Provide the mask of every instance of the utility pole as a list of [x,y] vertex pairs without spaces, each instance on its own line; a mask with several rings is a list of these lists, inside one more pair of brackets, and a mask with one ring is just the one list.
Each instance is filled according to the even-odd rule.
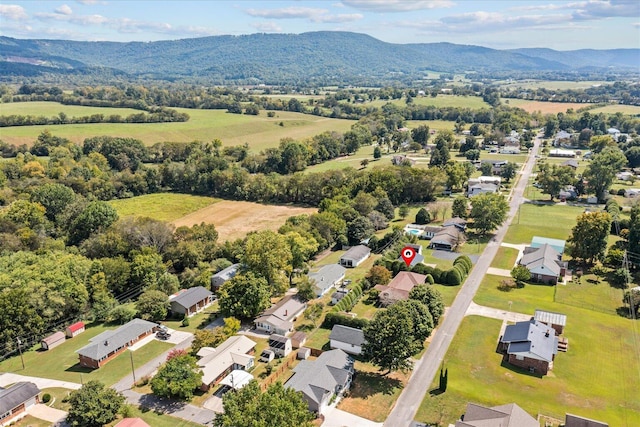
[[133,356],[133,352],[131,351],[129,351],[131,364],[133,380],[134,387],[136,382],[136,381],[134,365]]
[[21,360],[22,366],[23,371],[25,368],[25,366],[23,356],[21,349],[21,346],[22,342],[18,336],[16,339],[17,340],[18,348]]

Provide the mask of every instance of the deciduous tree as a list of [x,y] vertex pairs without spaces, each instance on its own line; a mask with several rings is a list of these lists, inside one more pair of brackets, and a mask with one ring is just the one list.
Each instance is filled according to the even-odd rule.
[[588,212],[582,214],[577,217],[577,221],[568,240],[571,245],[571,255],[575,258],[581,259],[591,264],[596,260],[600,260],[604,257],[611,224],[611,216],[606,212]]
[[66,422],[72,426],[83,427],[101,427],[113,421],[116,417],[125,400],[124,396],[120,393],[111,388],[106,387],[100,381],[92,380],[83,385],[80,389],[71,392],[68,399],[69,409]]
[[139,297],[136,306],[139,316],[143,319],[153,321],[159,321],[165,319],[167,316],[169,308],[169,302],[168,295],[161,291],[157,290],[147,290]]
[[155,395],[162,397],[176,398],[187,401],[191,399],[196,388],[202,384],[202,373],[198,366],[194,357],[186,354],[182,354],[172,358],[164,364],[150,382],[151,389]]
[[469,216],[473,221],[473,226],[482,236],[494,230],[505,221],[509,207],[505,198],[501,195],[493,193],[485,193],[471,197],[471,203],[472,207]]
[[226,316],[233,316],[242,319],[252,318],[270,306],[270,300],[271,290],[265,278],[256,276],[252,271],[247,273],[239,274],[222,285],[218,292],[218,296],[220,309]]
[[291,269],[292,253],[286,238],[283,236],[270,230],[266,230],[255,233],[249,235],[246,242],[244,255],[242,261],[246,265],[248,270],[265,278],[270,286],[274,295],[282,294],[285,290],[288,284],[288,275]]
[[409,292],[409,298],[415,300],[422,302],[426,306],[427,306],[433,319],[433,323],[437,325],[444,311],[445,306],[440,292],[432,286],[425,284],[418,284]]
[[606,147],[599,153],[594,155],[584,174],[584,178],[588,181],[587,190],[597,196],[600,201],[604,200],[606,192],[613,182],[616,173],[627,163],[627,159],[619,148],[615,147]]

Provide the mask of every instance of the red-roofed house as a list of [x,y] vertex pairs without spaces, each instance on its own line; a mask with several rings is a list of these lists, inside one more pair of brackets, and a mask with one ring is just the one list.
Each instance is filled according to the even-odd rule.
[[401,300],[407,300],[410,292],[416,285],[425,283],[426,275],[404,271],[400,271],[388,285],[377,285],[373,287],[379,291],[379,299],[382,305],[388,305]]
[[115,427],[152,427],[140,418],[124,418],[121,422],[117,423]]
[[72,338],[76,336],[85,331],[85,324],[82,322],[77,322],[65,328],[66,337],[68,338]]

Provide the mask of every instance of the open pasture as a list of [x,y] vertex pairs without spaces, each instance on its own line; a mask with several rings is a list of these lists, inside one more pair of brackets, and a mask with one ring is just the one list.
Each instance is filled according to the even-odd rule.
[[[438,95],[437,97],[425,96],[421,96],[413,98],[413,103],[416,105],[426,106],[445,107],[468,108],[473,109],[490,108],[490,105],[485,102],[482,97],[472,96],[446,95]],[[387,103],[391,103],[400,106],[406,106],[406,98],[401,99],[385,100],[378,99],[370,102],[365,102],[360,105],[368,106],[381,107]]]
[[120,199],[109,201],[109,204],[116,209],[120,217],[133,216],[143,216],[162,221],[173,221],[197,210],[205,207],[217,202],[219,199],[208,197],[174,193],[155,193],[124,199]]
[[586,89],[596,85],[602,85],[611,84],[611,82],[603,81],[564,81],[542,80],[524,80],[520,81],[514,81],[504,82],[501,86],[511,89],[519,88],[524,90],[531,89],[544,88],[550,90]]
[[177,219],[173,223],[176,227],[183,226],[190,226],[204,222],[214,224],[219,234],[219,241],[232,240],[245,237],[248,232],[268,229],[276,230],[282,225],[288,217],[303,214],[309,214],[316,213],[318,209],[295,206],[269,205],[240,201],[229,201],[225,200],[210,205]]
[[614,114],[618,112],[634,116],[640,116],[640,106],[630,105],[613,104],[589,110],[593,114],[601,113],[610,114]]
[[[166,123],[124,123],[70,124],[66,125],[10,127],[2,129],[1,136],[3,141],[14,144],[32,144],[40,133],[46,129],[50,130],[54,135],[67,138],[77,143],[82,143],[85,138],[104,135],[136,138],[149,145],[159,142],[190,142],[195,140],[210,141],[217,138],[229,146],[248,143],[251,149],[256,151],[277,146],[282,138],[304,139],[328,131],[346,132],[355,121],[321,117],[299,113],[276,111],[274,118],[269,118],[264,110],[258,116],[231,114],[223,110],[205,110],[176,108],[177,111],[189,114],[190,120],[186,122]],[[35,102],[30,106],[31,114],[50,116],[56,115],[62,111],[71,116],[79,116],[97,114],[96,107],[67,106],[53,102]],[[100,108],[101,114],[105,109],[114,114],[117,109]],[[3,114],[15,114],[11,109],[3,110]],[[67,113],[67,107],[79,112],[72,114]],[[3,105],[20,105],[16,103]]]
[[575,110],[591,105],[586,103],[573,103],[555,102],[535,101],[520,99],[506,99],[502,101],[510,106],[520,108],[530,113],[533,113],[538,111],[544,114],[556,114],[561,112],[564,113],[569,109]]

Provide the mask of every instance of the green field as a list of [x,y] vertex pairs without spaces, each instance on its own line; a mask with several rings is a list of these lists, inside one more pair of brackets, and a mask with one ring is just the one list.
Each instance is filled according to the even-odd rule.
[[523,80],[513,82],[513,81],[502,83],[500,86],[511,89],[517,88],[526,89],[530,89],[545,88],[549,90],[583,89],[589,88],[595,85],[602,85],[611,84],[611,82],[603,81],[563,81],[541,80]]
[[[556,356],[553,370],[541,379],[516,368],[501,365],[502,356],[495,352],[501,321],[475,316],[465,318],[444,359],[444,366],[448,369],[449,379],[447,391],[442,394],[427,394],[418,411],[416,419],[423,422],[452,423],[463,413],[467,402],[472,402],[490,406],[515,402],[535,418],[539,413],[562,420],[567,412],[608,422],[612,426],[625,426],[630,427],[640,425],[640,400],[636,398],[640,383],[638,374],[640,369],[639,350],[630,333],[630,321],[622,318],[561,305],[549,301],[545,308],[563,312],[568,315],[568,324],[564,335],[569,338],[569,351]],[[437,386],[437,378],[428,389],[433,391]],[[513,291],[507,296],[512,299]]]
[[[413,103],[417,105],[441,107],[445,107],[468,108],[473,109],[492,108],[481,97],[473,96],[441,95],[436,96],[438,97],[422,96],[413,98]],[[381,107],[387,103],[391,103],[400,106],[406,106],[406,98],[401,99],[387,100],[376,100],[359,104],[367,107],[372,106],[377,107]]]
[[602,113],[610,114],[614,114],[618,112],[625,114],[636,116],[640,115],[640,106],[628,105],[622,105],[619,104],[615,105],[609,105],[588,111],[593,114]]
[[107,202],[116,209],[120,217],[133,216],[143,216],[162,221],[170,222],[197,210],[217,202],[219,199],[208,197],[174,193],[156,193],[124,199],[118,199]]
[[[519,210],[510,226],[504,239],[505,242],[517,244],[526,243],[530,243],[532,236],[539,236],[564,240],[568,238],[572,228],[575,224],[577,216],[585,211],[583,207],[564,205],[536,204],[525,203],[520,206]],[[524,197],[530,197],[526,192]]]
[[492,262],[491,267],[509,270],[513,268],[517,258],[518,254],[518,250],[513,248],[505,247],[501,246],[498,251]]
[[[326,131],[346,132],[355,121],[328,118],[298,113],[277,111],[274,118],[268,118],[264,110],[258,116],[231,114],[223,110],[200,110],[175,108],[190,115],[190,121],[175,123],[123,124],[117,123],[83,124],[13,127],[2,129],[2,141],[14,144],[32,144],[41,132],[48,128],[55,136],[65,137],[77,143],[83,142],[85,138],[105,135],[138,138],[148,145],[158,142],[190,142],[195,140],[210,141],[216,138],[222,140],[225,145],[238,145],[246,143],[254,150],[258,151],[265,148],[277,146],[282,138],[288,137],[298,140],[313,136]],[[30,103],[0,104],[10,106],[4,114],[14,114],[12,108],[29,108],[34,114],[52,116],[68,108],[81,109],[76,115],[87,115],[103,112],[104,108],[68,106],[52,102],[32,102]],[[22,104],[32,104],[23,107]]]
[[57,116],[60,112],[64,112],[69,118],[76,117],[87,116],[95,114],[103,114],[106,116],[117,114],[123,117],[133,114],[139,114],[141,110],[126,108],[97,107],[73,105],[66,105],[55,102],[38,101],[32,102],[0,103],[0,115],[24,115],[43,116],[48,117]]
[[[78,336],[68,340],[51,350],[42,352],[34,349],[24,352],[25,370],[22,369],[20,357],[14,356],[0,363],[0,372],[10,372],[22,375],[41,377],[79,383],[83,381],[98,380],[108,385],[112,385],[127,375],[131,375],[131,364],[128,352],[123,353],[99,369],[93,370],[82,367],[78,364],[78,356],[75,351],[88,344],[89,339],[108,329],[115,329],[117,326],[106,327],[102,325],[97,326],[89,325],[86,331]],[[141,366],[174,346],[168,343],[153,340],[132,353],[135,366]]]

